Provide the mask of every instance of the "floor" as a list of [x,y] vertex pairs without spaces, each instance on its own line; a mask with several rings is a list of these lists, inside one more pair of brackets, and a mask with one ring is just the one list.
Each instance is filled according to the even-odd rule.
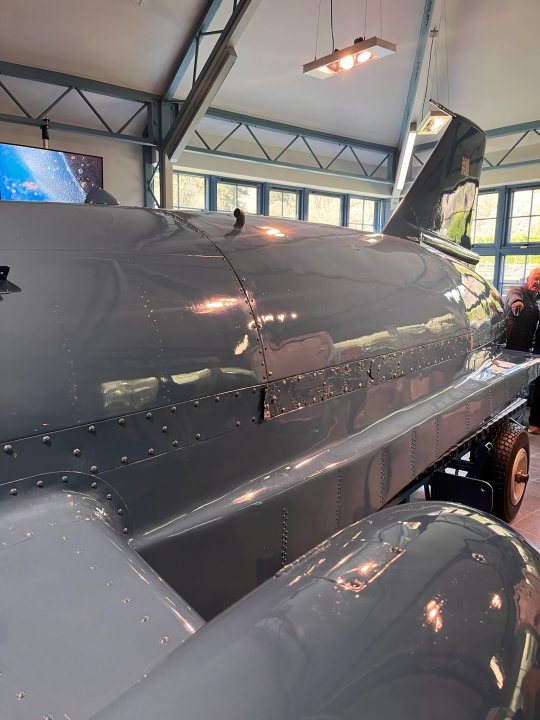
[[540,436],[529,434],[530,444],[530,478],[525,492],[525,496],[519,512],[512,526],[517,530],[535,546],[540,551]]

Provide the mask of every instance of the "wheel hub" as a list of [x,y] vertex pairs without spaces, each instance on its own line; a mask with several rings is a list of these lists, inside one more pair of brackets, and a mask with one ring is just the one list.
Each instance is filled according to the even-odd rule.
[[511,500],[513,505],[517,505],[521,500],[524,493],[526,484],[529,478],[528,469],[528,459],[526,450],[522,447],[516,455],[512,466],[511,485]]

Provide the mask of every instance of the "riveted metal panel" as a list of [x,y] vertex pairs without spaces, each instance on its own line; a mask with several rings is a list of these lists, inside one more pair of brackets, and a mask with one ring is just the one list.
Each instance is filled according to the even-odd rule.
[[248,389],[225,392],[191,401],[151,409],[45,435],[17,440],[8,440],[0,450],[0,482],[4,482],[31,474],[37,465],[44,472],[59,470],[70,470],[98,474],[114,468],[138,462],[148,458],[175,451],[193,443],[207,440],[225,433],[237,432],[258,421],[261,414],[261,388],[254,387]]
[[268,420],[279,415],[321,403],[334,397],[354,392],[429,369],[447,361],[461,361],[468,353],[471,346],[475,344],[476,333],[468,333],[458,337],[373,357],[369,360],[353,361],[311,372],[302,373],[268,383],[265,395],[264,418]]
[[343,229],[309,226],[309,233],[302,227],[287,221],[250,217],[241,232],[224,232],[222,218],[201,214],[186,216],[191,224],[202,230],[224,254],[235,268],[253,304],[264,343],[267,366],[274,379],[291,376],[296,372],[309,372],[347,362],[390,353],[467,333],[470,327],[458,285],[462,275],[445,257],[410,242],[379,235],[366,235]]
[[161,715],[173,718],[178,708],[195,720],[219,717],[251,720],[255,707],[257,718],[324,717],[373,720],[403,717],[431,720],[435,715],[442,720],[496,716],[501,709],[505,718],[514,715],[510,708],[519,706],[527,720],[535,718],[534,699],[540,662],[540,615],[540,557],[515,531],[486,514],[449,503],[416,503],[383,511],[343,530],[279,572],[268,584],[245,599],[172,654],[168,660],[99,715],[96,720],[129,720],[140,712],[158,708]]
[[136,683],[203,624],[201,618],[129,547],[121,529],[123,518],[107,510],[112,503],[100,496],[104,488],[91,489],[94,478],[69,474],[67,483],[53,476],[40,475],[17,482],[18,494],[2,500],[2,526],[0,530],[0,572],[2,579],[2,605],[4,619],[1,636],[1,712],[5,718],[88,718],[100,710],[124,689]]
[[250,387],[266,377],[260,342],[247,299],[232,268],[211,242],[173,216],[141,209],[99,208],[76,208],[28,203],[22,212],[19,203],[2,204],[1,260],[11,266],[10,277],[21,291],[2,297],[3,354],[0,390],[6,411],[0,416],[0,438],[5,439],[43,433],[228,390]]

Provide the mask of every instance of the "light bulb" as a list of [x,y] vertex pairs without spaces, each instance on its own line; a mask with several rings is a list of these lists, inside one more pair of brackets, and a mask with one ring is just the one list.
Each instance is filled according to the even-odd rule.
[[347,70],[353,67],[354,63],[354,59],[352,55],[348,55],[343,58],[339,60],[339,65],[341,70]]
[[372,55],[369,51],[365,50],[358,54],[356,58],[357,63],[362,63],[366,62],[371,59]]

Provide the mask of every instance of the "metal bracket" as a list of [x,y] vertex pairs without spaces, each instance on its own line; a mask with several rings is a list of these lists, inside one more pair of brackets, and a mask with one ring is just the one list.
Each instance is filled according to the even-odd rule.
[[20,292],[20,288],[7,280],[8,275],[10,271],[10,266],[0,266],[0,295],[5,294],[16,292]]

